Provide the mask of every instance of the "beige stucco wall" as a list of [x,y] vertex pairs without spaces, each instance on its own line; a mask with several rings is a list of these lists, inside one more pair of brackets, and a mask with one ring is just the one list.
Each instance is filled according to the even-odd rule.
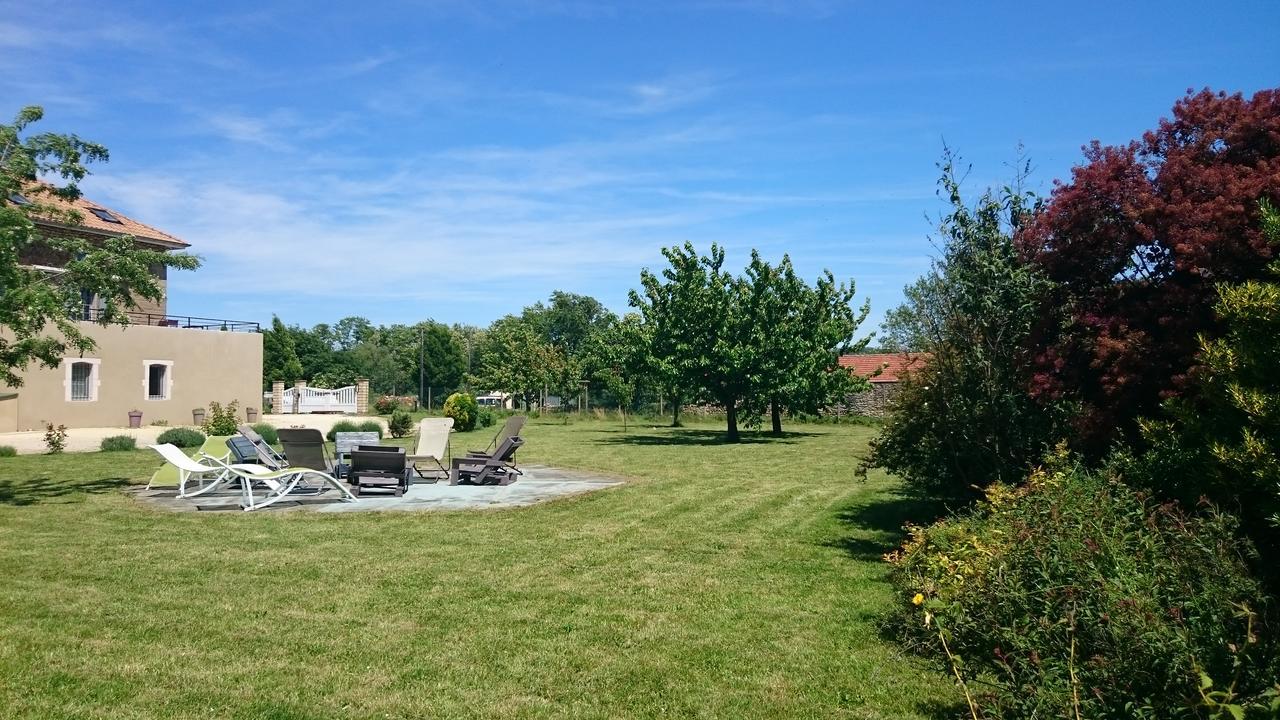
[[[63,424],[71,428],[127,426],[129,410],[143,411],[143,426],[162,420],[174,425],[191,425],[193,408],[207,406],[210,401],[225,403],[239,399],[243,420],[245,407],[260,408],[262,392],[262,337],[260,333],[214,331],[137,325],[104,327],[90,323],[79,323],[83,331],[95,340],[98,347],[84,358],[99,360],[97,398],[93,401],[66,401],[67,360],[59,368],[30,367],[23,375],[25,384],[19,388],[0,388],[0,395],[5,391],[18,393],[6,412],[0,412],[0,424],[15,416],[16,427],[0,426],[0,432],[42,429],[46,423]],[[167,400],[148,400],[145,361],[171,361],[171,388]]]

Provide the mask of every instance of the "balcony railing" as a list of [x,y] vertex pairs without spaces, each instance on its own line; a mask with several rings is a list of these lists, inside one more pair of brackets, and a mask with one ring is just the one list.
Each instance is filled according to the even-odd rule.
[[[124,312],[131,324],[181,328],[236,332],[260,332],[260,324],[257,322],[175,315],[134,312]],[[103,311],[96,308],[81,308],[74,313],[76,319],[88,321],[100,321],[103,317]]]

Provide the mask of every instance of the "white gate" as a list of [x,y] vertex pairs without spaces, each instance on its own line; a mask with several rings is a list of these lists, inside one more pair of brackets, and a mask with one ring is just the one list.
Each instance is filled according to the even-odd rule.
[[[348,386],[343,388],[333,389],[326,389],[307,387],[302,388],[299,413],[356,413],[356,386]],[[294,388],[286,388],[283,395],[283,408],[272,410],[277,413],[290,414],[294,413]]]

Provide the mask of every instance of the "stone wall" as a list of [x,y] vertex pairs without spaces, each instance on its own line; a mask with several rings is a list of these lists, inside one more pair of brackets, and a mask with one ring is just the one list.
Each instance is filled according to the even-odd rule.
[[849,395],[841,407],[828,410],[828,414],[836,413],[847,414],[859,414],[874,417],[882,417],[886,415],[888,410],[888,405],[898,390],[898,383],[871,383],[870,389],[866,391]]

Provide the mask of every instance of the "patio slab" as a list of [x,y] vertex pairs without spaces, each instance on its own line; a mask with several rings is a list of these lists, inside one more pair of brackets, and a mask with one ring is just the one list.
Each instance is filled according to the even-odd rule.
[[[330,490],[318,496],[299,496],[297,500],[283,500],[259,512],[299,511],[332,512],[414,511],[493,509],[524,507],[551,500],[621,485],[625,481],[586,472],[539,465],[521,466],[523,476],[509,486],[449,486],[445,480],[433,483],[418,481],[401,497],[386,495],[364,495],[355,503],[339,501],[337,491]],[[182,499],[175,497],[176,487],[153,487],[148,490],[137,488],[130,491],[140,502],[161,509],[179,512],[220,511],[240,511],[240,494],[238,490],[217,491],[194,498]]]

